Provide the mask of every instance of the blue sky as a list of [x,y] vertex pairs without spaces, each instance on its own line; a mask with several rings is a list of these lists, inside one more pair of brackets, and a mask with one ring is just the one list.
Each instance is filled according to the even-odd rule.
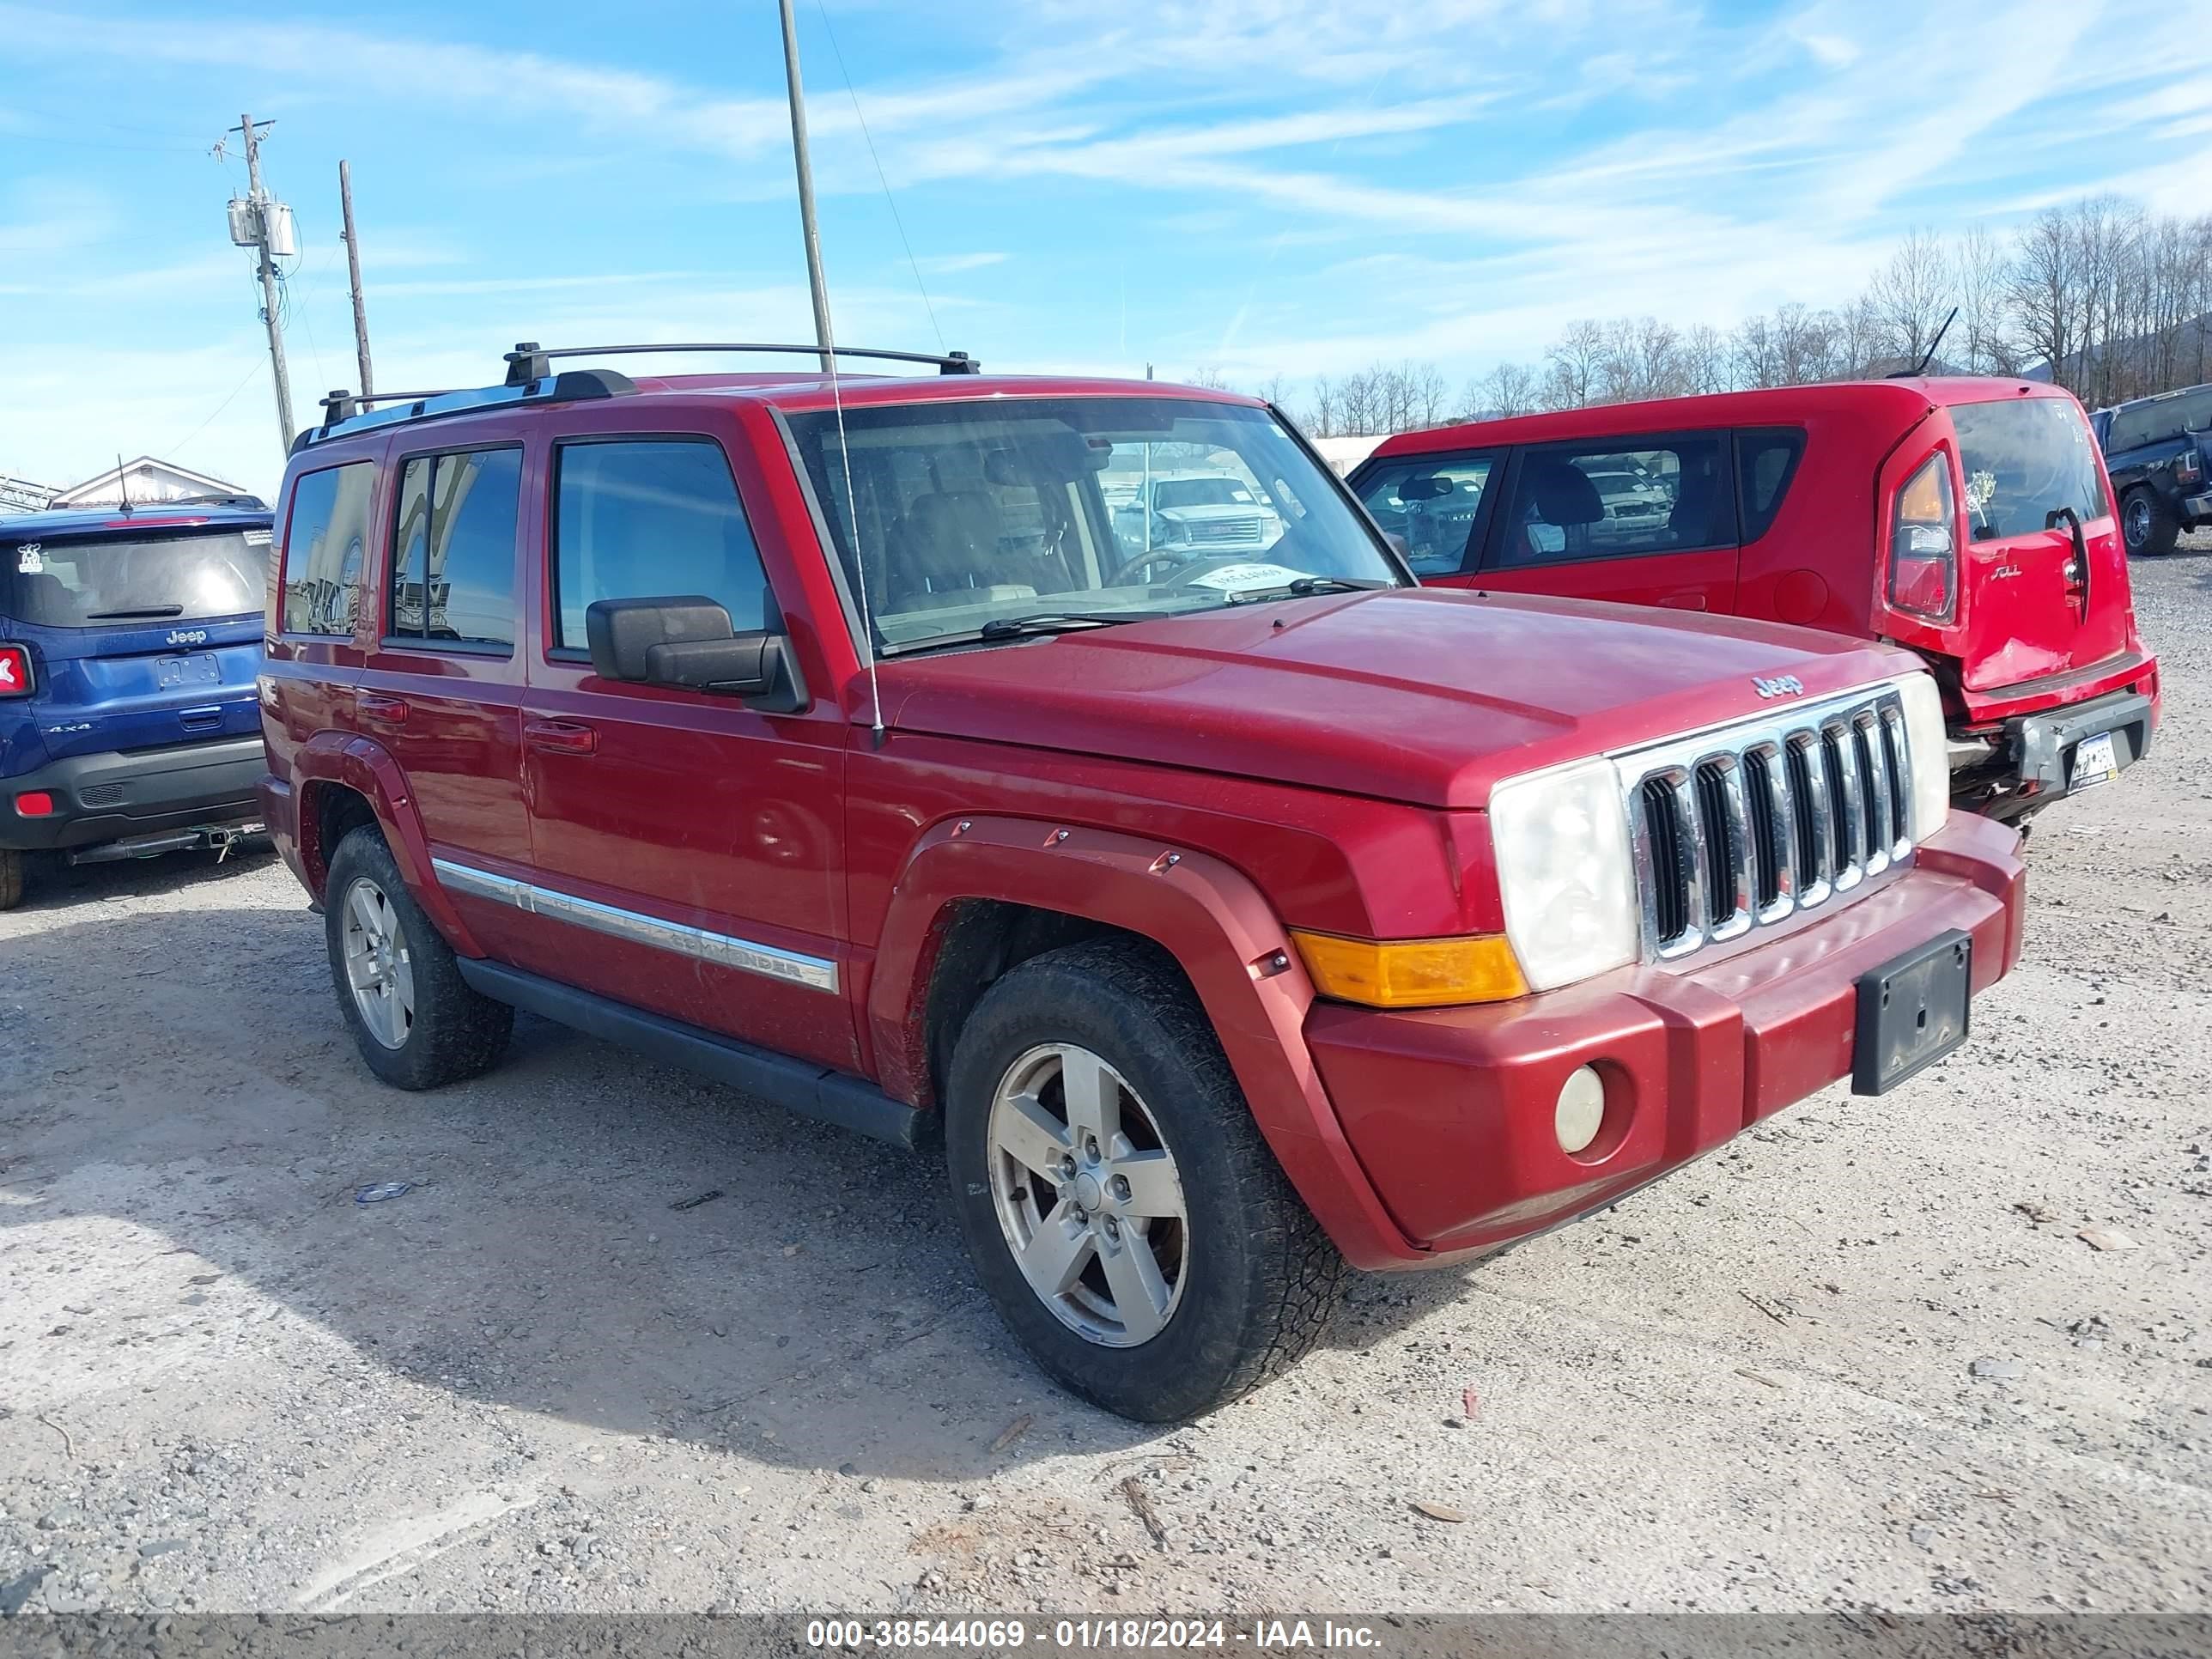
[[[1502,358],[1530,359],[1571,318],[1639,313],[1724,325],[1781,301],[1847,298],[1911,228],[2010,227],[2045,204],[2110,187],[2172,212],[2212,209],[2212,34],[2163,0],[1738,4],[1551,0],[1025,0],[1018,5],[799,0],[826,261],[842,342],[969,349],[993,368],[1180,375],[1213,364],[1245,383],[1344,371],[1378,358],[1434,358],[1455,383]],[[389,387],[484,383],[510,343],[809,337],[774,0],[211,9],[0,3],[0,471],[63,484],[146,451],[265,490],[282,468],[249,255],[228,245],[222,203],[244,184],[241,156],[209,152],[243,110],[276,121],[264,151],[267,183],[296,210],[302,247],[288,276],[289,345],[301,417],[324,390],[355,381],[335,168],[352,161],[379,383]]]

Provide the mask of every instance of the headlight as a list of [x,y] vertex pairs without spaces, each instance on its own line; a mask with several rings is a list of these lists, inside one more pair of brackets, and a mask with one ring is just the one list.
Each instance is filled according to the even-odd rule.
[[1948,819],[1950,795],[1948,733],[1939,690],[1929,673],[1917,672],[1899,678],[1895,684],[1901,699],[1910,754],[1912,785],[1910,835],[1916,844],[1921,844],[1942,830]]
[[1489,812],[1508,939],[1531,989],[1547,990],[1632,962],[1638,955],[1638,923],[1626,816],[1618,775],[1611,761],[1597,760],[1506,780],[1492,791]]

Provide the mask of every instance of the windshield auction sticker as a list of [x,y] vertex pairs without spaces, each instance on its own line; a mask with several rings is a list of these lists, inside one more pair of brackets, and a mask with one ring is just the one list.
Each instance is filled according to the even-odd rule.
[[1193,587],[1206,587],[1224,592],[1241,591],[1249,587],[1276,587],[1307,574],[1269,562],[1248,562],[1225,566],[1192,578],[1187,585]]

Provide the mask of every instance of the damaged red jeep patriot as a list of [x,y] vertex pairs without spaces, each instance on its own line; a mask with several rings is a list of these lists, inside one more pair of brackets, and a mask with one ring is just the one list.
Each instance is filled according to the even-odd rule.
[[[503,386],[331,409],[298,443],[283,483],[264,683],[266,822],[322,911],[338,1005],[374,1073],[408,1089],[457,1082],[491,1066],[522,1007],[860,1132],[942,1145],[956,1221],[997,1309],[1047,1371],[1111,1411],[1156,1421],[1204,1412],[1288,1365],[1317,1338],[1345,1272],[1462,1262],[1611,1202],[1840,1077],[1878,1094],[1956,1048],[1978,994],[2015,962],[2024,897],[2014,830],[1948,810],[1942,696],[1911,653],[1831,634],[1562,600],[1425,589],[1298,435],[1254,399],[1155,384],[983,376],[957,355],[934,377],[832,377],[817,372],[631,377],[520,347]],[[1159,525],[1158,475],[1216,475],[1205,510]]]

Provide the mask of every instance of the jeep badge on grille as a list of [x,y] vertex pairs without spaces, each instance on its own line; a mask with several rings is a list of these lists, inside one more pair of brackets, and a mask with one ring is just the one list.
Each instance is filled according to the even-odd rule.
[[1763,699],[1771,699],[1779,696],[1802,695],[1805,689],[1801,680],[1796,676],[1783,676],[1771,678],[1753,677],[1752,683],[1758,695]]

